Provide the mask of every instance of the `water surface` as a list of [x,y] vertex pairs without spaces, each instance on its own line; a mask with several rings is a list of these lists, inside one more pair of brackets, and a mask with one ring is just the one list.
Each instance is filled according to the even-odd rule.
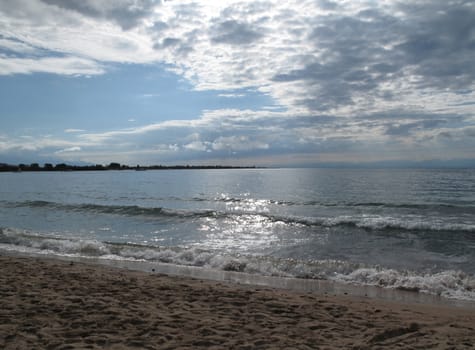
[[50,254],[164,262],[265,275],[336,280],[351,283],[410,289],[462,299],[475,299],[475,170],[269,169],[229,169],[225,170],[177,170],[143,171],[0,173],[0,242],[3,249]]

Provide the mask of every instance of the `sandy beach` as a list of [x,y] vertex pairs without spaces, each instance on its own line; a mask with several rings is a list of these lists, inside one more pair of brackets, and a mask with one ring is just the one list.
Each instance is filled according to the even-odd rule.
[[0,256],[0,349],[195,349],[199,348],[218,349],[475,349],[475,309],[435,305],[404,304],[367,298],[299,293],[281,290],[177,277],[50,259]]

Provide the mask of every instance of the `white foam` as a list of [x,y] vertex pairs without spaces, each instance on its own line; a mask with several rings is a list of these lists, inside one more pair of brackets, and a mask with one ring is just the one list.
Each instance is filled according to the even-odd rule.
[[397,217],[377,215],[360,215],[356,216],[350,215],[344,215],[340,216],[318,219],[309,219],[309,223],[330,227],[341,225],[354,225],[361,228],[370,229],[395,229],[418,230],[445,231],[462,231],[475,232],[475,223],[471,222],[452,222],[435,217],[431,217],[414,215],[406,215],[402,217]]
[[444,297],[465,300],[475,300],[475,277],[460,271],[448,270],[435,273],[420,274],[410,271],[399,271],[392,269],[364,268],[360,268],[348,274],[337,274],[331,279],[341,282],[363,285],[371,285],[389,288],[409,290],[443,296]]
[[7,229],[0,229],[0,249],[30,253],[82,257],[92,257],[113,260],[134,260],[169,263],[177,265],[194,266],[220,270],[242,272],[258,275],[284,277],[295,277],[307,279],[329,279],[346,283],[377,286],[387,288],[411,290],[455,299],[475,301],[475,276],[469,275],[463,272],[450,270],[431,273],[420,273],[412,271],[402,271],[373,267],[369,267],[344,261],[327,259],[310,261],[294,259],[284,259],[268,256],[241,255],[203,249],[196,247],[152,247],[122,244],[110,244],[96,240],[80,239],[64,239],[52,237],[45,237],[22,231]]
[[11,245],[18,248],[29,248],[39,252],[44,251],[55,254],[73,254],[89,256],[100,256],[112,253],[106,243],[97,240],[79,239],[64,239],[52,237],[44,237],[33,233],[20,230],[8,229],[2,229],[0,233],[3,237],[3,243],[6,245]]

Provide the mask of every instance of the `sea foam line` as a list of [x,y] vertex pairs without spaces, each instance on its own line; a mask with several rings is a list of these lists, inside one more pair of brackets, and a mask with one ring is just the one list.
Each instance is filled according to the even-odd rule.
[[407,290],[461,300],[468,300],[475,301],[475,277],[460,271],[449,270],[430,273],[423,273],[411,271],[402,271],[335,260],[314,260],[282,259],[270,256],[252,256],[227,253],[191,247],[156,247],[133,244],[124,244],[103,242],[95,240],[69,239],[42,236],[23,231],[11,229],[0,229],[0,249],[9,250],[38,254],[119,260],[142,261],[173,264],[183,266],[196,266],[205,268],[246,273],[265,276],[288,277],[308,279],[320,279],[359,285],[368,285],[386,288]]

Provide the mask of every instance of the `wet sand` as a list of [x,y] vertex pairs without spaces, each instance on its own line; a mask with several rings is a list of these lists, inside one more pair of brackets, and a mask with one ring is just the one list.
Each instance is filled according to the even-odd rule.
[[247,349],[475,349],[475,309],[448,306],[406,303],[351,296],[337,296],[314,293],[306,293],[163,275],[50,259],[0,256],[0,349]]

